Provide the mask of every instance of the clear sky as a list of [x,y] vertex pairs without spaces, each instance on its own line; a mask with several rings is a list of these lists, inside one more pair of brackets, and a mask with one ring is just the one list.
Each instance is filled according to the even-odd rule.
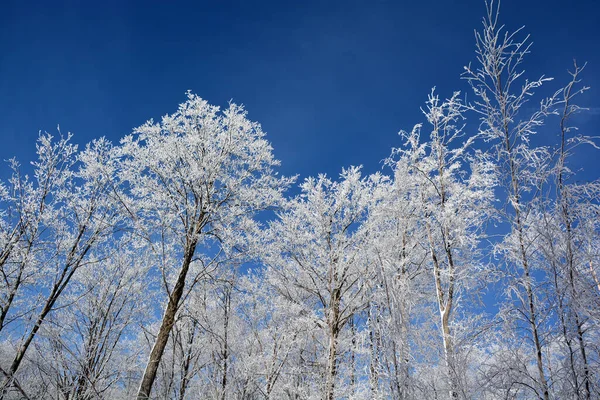
[[[474,29],[479,29],[485,8],[483,0],[363,1],[109,1],[30,1],[4,0],[0,2],[0,160],[15,156],[25,163],[32,159],[39,130],[54,132],[59,123],[63,132],[74,132],[76,142],[82,144],[102,135],[116,141],[147,120],[175,111],[188,88],[213,104],[225,106],[230,98],[246,106],[250,118],[261,123],[283,164],[282,173],[306,176],[324,172],[336,176],[343,165],[363,164],[368,172],[381,168],[379,163],[399,141],[396,133],[422,120],[419,109],[433,85],[444,96],[466,88],[460,77],[464,65],[474,59]],[[554,87],[564,80],[573,58],[589,64],[582,78],[592,88],[580,101],[592,110],[579,120],[585,131],[596,136],[600,120],[600,3],[596,0],[503,0],[501,18],[511,30],[525,25],[535,45],[526,67],[533,78],[543,73],[559,78]]]

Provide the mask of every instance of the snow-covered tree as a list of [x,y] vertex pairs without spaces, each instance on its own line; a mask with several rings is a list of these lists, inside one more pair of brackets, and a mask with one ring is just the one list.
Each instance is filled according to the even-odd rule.
[[405,204],[410,198],[412,206],[410,213],[417,215],[416,228],[421,234],[422,245],[426,250],[428,260],[426,264],[433,280],[437,306],[440,317],[439,324],[451,398],[458,398],[461,390],[455,356],[455,334],[452,330],[454,315],[462,293],[477,284],[478,271],[482,270],[478,252],[486,219],[490,214],[495,180],[493,165],[471,147],[474,137],[466,137],[463,124],[462,107],[457,93],[444,102],[432,91],[427,102],[427,106],[423,111],[431,128],[428,138],[421,142],[422,125],[416,125],[412,132],[400,132],[406,141],[405,147],[395,151],[396,155],[387,161],[394,167],[395,186],[404,190]]
[[[147,316],[149,296],[145,287],[148,283],[147,260],[142,251],[130,246],[126,237],[116,245],[96,250],[91,257],[98,260],[94,268],[81,269],[74,277],[71,285],[61,300],[62,307],[53,313],[39,332],[40,340],[34,345],[37,352],[28,360],[27,375],[31,398],[49,398],[48,393],[55,393],[61,399],[107,399],[120,397],[124,394],[122,388],[128,386],[127,377],[135,371],[136,360],[141,349],[132,346],[131,338],[135,336],[139,325]],[[33,384],[39,379],[38,388]]]
[[215,267],[222,258],[230,257],[244,245],[243,240],[254,228],[253,215],[276,204],[291,180],[278,177],[273,169],[280,163],[273,157],[271,148],[259,124],[248,120],[243,108],[232,103],[223,111],[195,95],[188,93],[188,100],[173,114],[164,116],[159,123],[149,121],[122,140],[120,177],[127,187],[128,197],[122,200],[130,211],[135,233],[153,248],[167,295],[167,302],[162,321],[139,388],[138,399],[145,399],[149,397],[162,355],[165,349],[179,308],[198,280]]
[[[502,195],[506,200],[501,215],[509,231],[496,246],[496,253],[504,265],[507,278],[504,282],[508,299],[500,314],[506,330],[514,330],[519,334],[507,334],[507,340],[512,346],[513,361],[509,373],[515,381],[511,385],[516,392],[527,391],[532,395],[548,400],[559,385],[554,382],[553,360],[557,348],[553,331],[553,316],[562,319],[566,310],[563,302],[565,293],[554,277],[558,277],[558,264],[567,263],[562,270],[573,272],[573,225],[567,204],[570,200],[565,182],[567,172],[565,161],[570,140],[564,137],[568,130],[564,123],[573,110],[570,104],[574,82],[542,99],[537,107],[529,104],[535,92],[550,82],[551,78],[525,79],[522,64],[532,45],[528,37],[519,40],[520,29],[511,33],[500,25],[498,9],[490,1],[483,30],[476,34],[477,50],[477,63],[466,67],[463,77],[470,83],[476,99],[469,107],[480,116],[480,134],[490,145],[489,152],[496,160]],[[562,115],[557,166],[553,168],[552,151],[548,146],[537,146],[532,143],[532,136],[539,132],[553,115]],[[556,233],[564,230],[559,246],[565,246],[565,252],[559,256],[554,248]],[[557,219],[549,218],[547,212],[556,201]],[[554,196],[546,189],[554,184],[556,189]],[[529,366],[531,359],[535,366],[534,379]],[[582,393],[589,399],[589,388],[582,387]],[[554,301],[558,301],[558,315],[554,313]],[[508,373],[508,365],[498,367]],[[551,178],[554,173],[558,179],[553,183]],[[554,286],[554,293],[546,288]],[[546,228],[539,227],[545,220]],[[574,325],[581,325],[581,320]]]
[[322,366],[323,382],[319,382],[322,392],[322,398],[330,400],[344,394],[345,384],[337,386],[340,355],[350,349],[340,347],[341,333],[351,319],[367,307],[369,300],[367,293],[371,278],[375,275],[366,250],[370,234],[363,224],[370,206],[377,200],[376,188],[383,178],[379,175],[363,178],[359,168],[351,168],[343,171],[339,181],[334,181],[322,175],[317,178],[309,178],[301,185],[302,193],[290,201],[284,212],[280,213],[279,219],[271,224],[267,233],[268,247],[264,259],[267,266],[266,276],[267,284],[273,287],[289,307],[295,308],[314,325],[314,330],[325,330],[324,354],[320,355],[319,362]]
[[[17,235],[9,234],[5,247],[8,263],[3,265],[9,269],[6,282],[6,290],[3,294],[4,326],[12,320],[17,326],[13,330],[18,336],[10,363],[2,367],[3,374],[2,393],[12,386],[25,395],[17,380],[16,374],[38,332],[49,315],[58,307],[62,307],[60,302],[74,275],[82,267],[90,268],[96,261],[90,257],[96,247],[109,239],[120,226],[122,215],[113,195],[115,193],[113,180],[115,165],[112,146],[104,138],[94,141],[78,154],[75,146],[69,144],[69,137],[54,142],[50,135],[41,135],[38,145],[38,161],[34,163],[34,179],[30,181],[16,172],[11,181],[11,197],[7,200],[13,203],[12,209],[17,213],[5,213],[10,221],[17,221],[10,230]],[[20,290],[25,283],[28,291]]]

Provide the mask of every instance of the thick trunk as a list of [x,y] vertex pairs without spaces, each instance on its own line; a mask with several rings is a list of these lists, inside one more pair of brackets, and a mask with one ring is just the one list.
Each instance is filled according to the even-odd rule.
[[442,325],[444,353],[446,368],[448,372],[449,396],[450,399],[459,399],[459,394],[456,382],[456,373],[455,371],[453,342],[451,337],[448,318],[450,309],[446,307],[440,314]]
[[446,365],[450,399],[457,399],[459,396],[454,361],[454,351],[450,329],[450,317],[452,312],[454,296],[455,272],[455,268],[451,250],[447,242],[447,230],[442,231],[444,250],[448,266],[448,283],[445,291],[442,279],[442,272],[439,259],[435,249],[435,244],[430,225],[426,224],[430,245],[430,253],[433,264],[434,281],[435,281],[437,301],[440,314],[440,320],[444,353],[444,360]]

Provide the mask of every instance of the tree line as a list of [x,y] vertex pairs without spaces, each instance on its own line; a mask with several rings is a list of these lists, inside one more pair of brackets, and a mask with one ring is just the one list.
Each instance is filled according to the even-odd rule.
[[[366,176],[360,167],[345,167],[337,178],[321,175],[300,181],[277,174],[279,163],[260,125],[250,120],[244,108],[233,103],[222,110],[190,92],[176,112],[138,127],[116,145],[102,137],[79,149],[69,136],[39,135],[36,160],[28,168],[11,159],[9,177],[0,186],[0,399],[426,399],[599,399],[600,391],[600,182],[582,180],[571,167],[582,146],[597,146],[594,138],[578,131],[572,117],[583,110],[575,101],[587,88],[580,83],[583,67],[575,64],[565,85],[539,97],[555,83],[550,78],[526,78],[522,67],[531,46],[520,30],[509,32],[499,22],[497,6],[489,2],[481,31],[476,32],[476,60],[464,68],[463,77],[470,99],[458,92],[442,98],[433,89],[422,109],[424,121],[400,133],[400,146],[392,150],[381,172]],[[539,146],[535,134],[551,138]],[[296,184],[298,195],[286,194]]]

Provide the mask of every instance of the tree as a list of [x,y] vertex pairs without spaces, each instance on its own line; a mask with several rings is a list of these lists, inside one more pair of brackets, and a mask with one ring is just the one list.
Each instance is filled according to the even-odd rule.
[[477,99],[472,109],[481,115],[481,135],[492,144],[491,150],[499,161],[500,181],[505,193],[510,210],[505,215],[510,224],[511,231],[499,249],[505,254],[507,263],[519,269],[517,281],[512,292],[523,307],[522,311],[531,335],[538,376],[536,393],[548,400],[550,395],[547,375],[544,369],[543,346],[540,328],[540,315],[533,282],[530,241],[532,236],[528,233],[527,224],[532,198],[526,197],[529,190],[537,185],[540,178],[545,176],[547,153],[545,148],[534,148],[529,145],[529,138],[543,123],[545,118],[552,113],[555,102],[554,98],[543,100],[538,110],[528,115],[523,115],[523,107],[535,90],[551,79],[543,77],[533,81],[526,80],[520,88],[516,88],[523,73],[520,69],[524,58],[529,51],[530,45],[527,38],[521,41],[515,39],[520,29],[513,33],[503,32],[503,26],[498,26],[498,10],[491,2],[486,4],[488,12],[482,33],[476,33],[478,68],[466,66],[464,76],[470,84]]
[[137,325],[148,316],[148,307],[143,303],[149,299],[145,288],[148,283],[147,260],[141,249],[134,249],[126,236],[113,247],[113,243],[95,251],[91,258],[99,260],[93,269],[82,269],[75,276],[70,288],[63,297],[63,306],[50,317],[47,324],[40,331],[40,339],[36,345],[37,357],[30,361],[28,381],[41,376],[39,392],[35,394],[35,398],[48,398],[48,393],[55,392],[65,399],[83,399],[114,398],[122,394],[119,387],[128,385],[124,381],[140,351],[132,347],[130,341],[125,339],[135,334]]
[[[18,202],[29,205],[21,209],[25,214],[34,213],[33,223],[27,223],[25,239],[25,257],[20,259],[11,289],[4,307],[10,307],[12,299],[26,275],[24,271],[34,268],[40,271],[32,285],[38,295],[35,303],[30,306],[31,320],[21,328],[23,334],[8,368],[2,370],[5,378],[2,384],[2,397],[10,386],[14,386],[24,395],[15,380],[15,375],[39,330],[49,314],[55,310],[57,303],[67,288],[76,272],[82,267],[95,262],[89,258],[96,247],[110,238],[119,227],[122,215],[113,198],[115,161],[110,143],[103,139],[95,140],[76,156],[76,148],[68,143],[68,138],[53,144],[51,136],[41,136],[38,148],[39,161],[34,163],[37,186],[23,184],[24,191],[18,192]],[[19,182],[20,178],[15,178],[14,182]]]
[[47,223],[52,220],[53,215],[60,206],[53,195],[64,187],[71,173],[71,169],[75,161],[76,147],[70,143],[70,135],[54,144],[52,136],[46,134],[39,137],[37,147],[38,160],[34,164],[33,180],[22,173],[20,164],[14,159],[9,162],[13,173],[7,185],[2,184],[3,217],[0,226],[0,242],[2,247],[0,257],[0,266],[3,278],[0,318],[0,332],[12,321],[7,317],[22,286],[34,284],[36,279],[34,269],[35,254]]
[[465,136],[462,124],[462,106],[457,93],[442,103],[432,90],[424,113],[431,127],[428,141],[421,143],[420,138],[422,126],[418,124],[410,133],[400,132],[406,140],[405,148],[396,150],[399,161],[388,160],[394,167],[394,175],[398,186],[407,184],[409,195],[415,202],[415,211],[419,218],[419,229],[426,235],[422,238],[430,259],[428,263],[434,282],[437,305],[440,317],[440,328],[449,383],[450,398],[458,398],[460,389],[455,354],[454,334],[451,330],[453,317],[461,292],[469,288],[470,282],[474,282],[479,269],[478,251],[486,219],[490,214],[494,194],[495,178],[492,164],[484,158],[482,154],[471,149],[475,136],[459,143]]
[[[149,398],[156,374],[179,308],[198,280],[224,256],[233,254],[241,244],[241,240],[254,226],[251,215],[275,205],[292,179],[278,178],[273,170],[279,163],[273,156],[271,148],[259,124],[249,121],[243,108],[232,103],[223,112],[195,95],[188,93],[188,100],[179,106],[177,113],[164,116],[159,124],[149,121],[122,140],[120,177],[127,186],[128,196],[124,201],[131,213],[136,235],[144,238],[156,254],[168,299],[158,334],[150,355],[138,392],[138,399]],[[194,273],[187,279],[191,269]]]
[[[297,189],[297,196],[283,197],[294,180],[276,175],[278,163],[260,125],[249,120],[243,108],[232,103],[223,111],[190,93],[175,113],[142,125],[114,147],[105,139],[94,140],[81,151],[66,137],[39,136],[36,159],[29,170],[11,159],[9,180],[0,184],[0,398],[49,399],[191,398],[238,399],[402,399],[594,399],[600,396],[600,181],[582,182],[572,162],[582,145],[598,147],[597,139],[575,131],[573,115],[581,110],[574,98],[588,88],[579,85],[582,69],[576,64],[569,83],[531,107],[529,101],[539,89],[545,90],[550,78],[527,81],[521,68],[531,45],[499,25],[498,9],[489,1],[482,32],[476,33],[477,65],[467,66],[463,77],[475,95],[470,104],[457,92],[445,100],[432,91],[422,109],[426,122],[400,134],[403,143],[383,162],[388,174],[364,175],[361,167],[345,168],[336,180],[323,175],[306,179]],[[534,134],[553,132],[554,143],[538,147]]]
[[539,236],[538,244],[541,261],[547,265],[549,279],[553,290],[550,294],[556,315],[558,336],[562,338],[566,359],[568,374],[555,376],[555,380],[562,382],[562,391],[560,395],[581,398],[590,399],[592,395],[592,380],[590,364],[588,360],[590,349],[585,338],[595,330],[587,322],[592,315],[587,310],[598,306],[598,294],[595,289],[594,268],[590,270],[585,253],[593,234],[585,229],[586,225],[594,224],[595,217],[593,210],[597,208],[597,193],[598,182],[570,182],[573,174],[569,166],[569,162],[575,148],[581,145],[595,145],[593,139],[578,133],[570,121],[571,117],[581,109],[574,102],[574,97],[584,92],[588,88],[579,86],[582,69],[575,64],[571,82],[561,91],[559,137],[554,156],[555,162],[551,169],[550,187],[554,187],[555,193],[547,196],[540,206],[538,230]]
[[296,384],[302,377],[303,371],[293,368],[304,350],[304,340],[309,334],[312,326],[306,323],[311,318],[302,314],[303,308],[296,304],[291,304],[268,283],[265,269],[246,274],[240,283],[238,297],[238,320],[241,324],[240,335],[243,340],[238,345],[241,350],[236,356],[238,362],[237,377],[244,382],[240,398],[261,396],[266,399],[293,398],[290,393],[297,390]]
[[[523,79],[522,63],[531,46],[527,36],[524,40],[516,39],[520,30],[510,33],[498,24],[498,10],[490,1],[483,31],[476,34],[478,67],[467,66],[463,77],[468,80],[477,99],[469,107],[481,117],[480,135],[491,144],[489,151],[497,161],[501,186],[506,197],[506,208],[500,212],[510,232],[496,246],[496,253],[501,256],[507,267],[504,272],[508,275],[506,290],[509,300],[500,314],[507,328],[527,331],[527,335],[509,335],[506,340],[512,341],[511,387],[525,388],[541,398],[550,399],[557,378],[552,365],[556,358],[552,348],[562,346],[554,343],[553,315],[557,317],[566,328],[565,312],[571,313],[576,325],[581,325],[581,320],[567,304],[569,297],[563,289],[569,286],[571,294],[575,285],[563,283],[574,279],[561,279],[562,271],[574,277],[573,226],[567,201],[565,158],[566,133],[568,129],[565,122],[574,109],[570,104],[574,81],[543,100],[532,111],[525,106],[537,90],[552,79],[543,77],[532,81]],[[553,115],[562,115],[557,166],[553,168],[552,153],[548,146],[532,146],[531,139]],[[533,380],[527,368],[527,356],[535,362],[536,372]],[[566,340],[569,353],[573,356],[573,348],[563,328],[562,337]],[[555,216],[548,216],[555,198],[557,204]],[[555,184],[556,197],[549,194],[547,188]],[[589,398],[589,388],[584,388],[585,396]],[[531,343],[530,352],[524,351],[528,346],[527,342]],[[563,229],[566,235],[555,235]],[[554,183],[551,178],[554,173],[557,178]],[[520,371],[520,376],[516,379],[515,371]],[[546,289],[554,286],[554,293]],[[526,344],[516,343],[516,338]],[[565,251],[557,250],[564,245]]]
[[326,330],[327,340],[322,397],[328,400],[334,399],[338,367],[340,336],[341,332],[354,315],[366,308],[369,300],[366,294],[367,284],[374,271],[370,270],[365,250],[369,234],[363,225],[370,206],[377,200],[375,189],[382,178],[379,174],[362,179],[359,168],[351,168],[342,172],[340,182],[335,182],[322,175],[317,178],[309,178],[301,185],[302,193],[288,204],[285,212],[280,213],[280,219],[271,224],[267,233],[269,247],[263,259],[267,265],[267,280],[287,302],[301,308],[301,313],[312,317],[315,328]]

